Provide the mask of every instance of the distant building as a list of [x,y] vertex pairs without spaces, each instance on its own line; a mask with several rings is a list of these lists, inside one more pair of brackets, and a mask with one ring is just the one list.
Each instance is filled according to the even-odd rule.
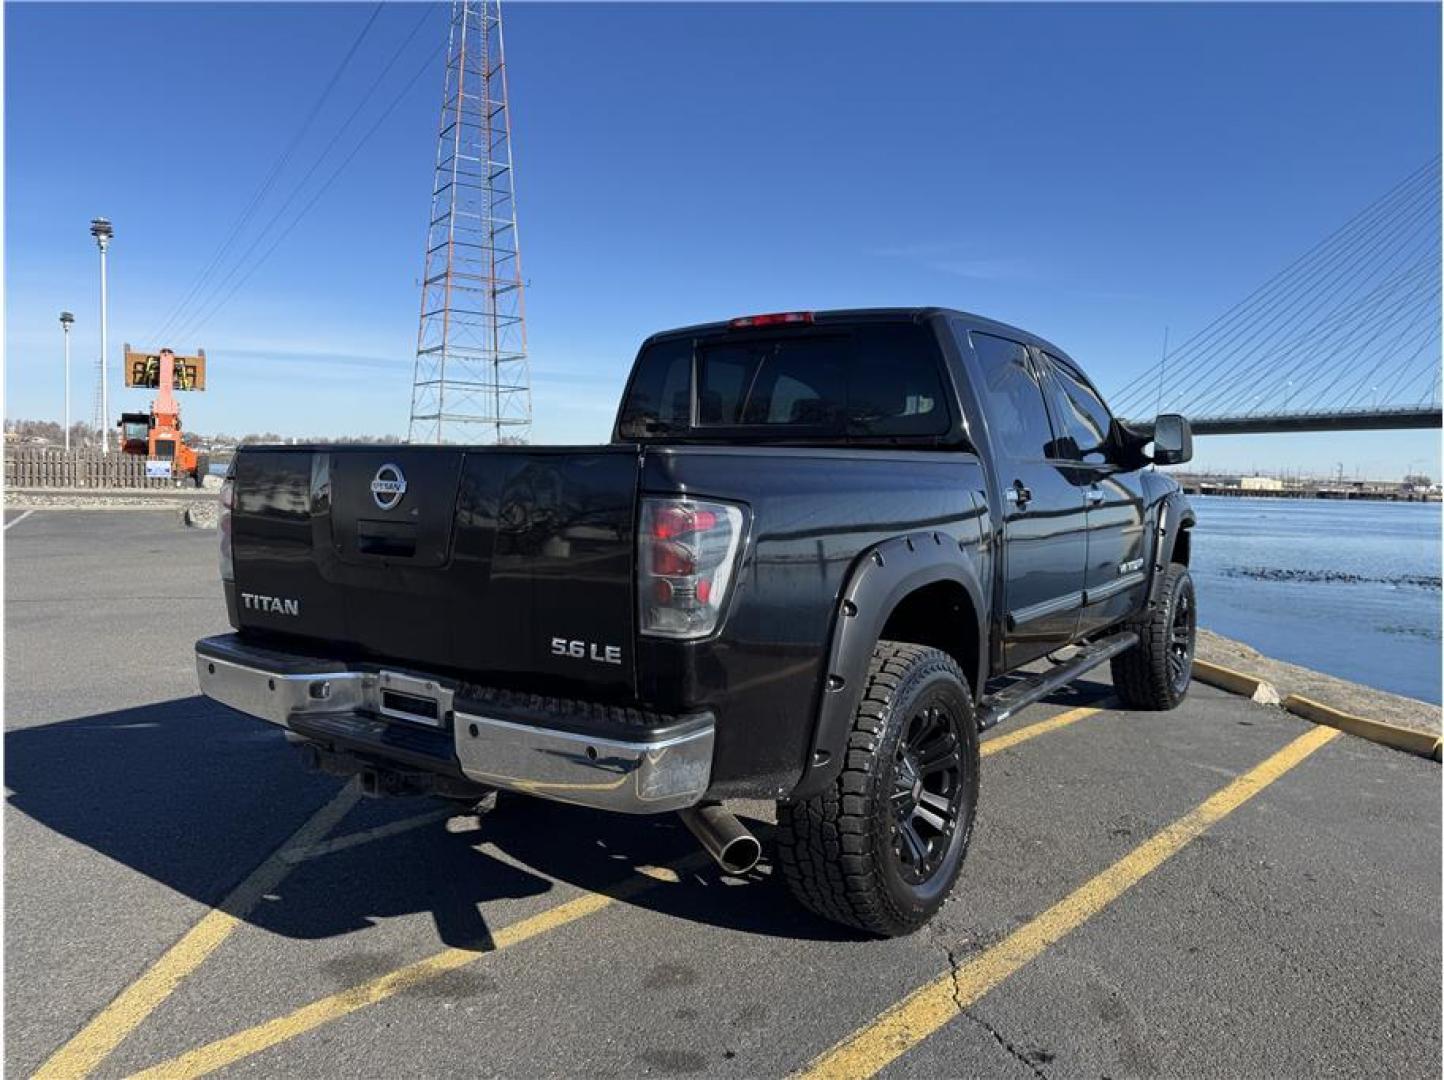
[[1243,490],[1277,492],[1281,491],[1285,488],[1282,480],[1276,478],[1264,476],[1244,476],[1239,478],[1239,487]]

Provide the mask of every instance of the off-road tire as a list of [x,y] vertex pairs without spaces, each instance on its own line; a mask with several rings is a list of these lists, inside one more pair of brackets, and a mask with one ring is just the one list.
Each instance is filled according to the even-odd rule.
[[[883,937],[912,933],[926,923],[945,901],[962,867],[971,836],[977,802],[979,758],[976,714],[965,675],[943,651],[913,644],[882,641],[875,647],[848,739],[842,771],[829,789],[807,800],[778,804],[777,861],[792,892],[805,907],[825,918]],[[957,741],[953,796],[958,808],[949,831],[933,835],[929,843],[936,846],[937,868],[919,884],[904,879],[909,868],[896,852],[895,786],[901,779],[900,744],[917,730],[918,709],[932,716],[941,733],[951,729]]]
[[1187,567],[1173,562],[1168,567],[1160,584],[1158,601],[1146,620],[1133,625],[1140,637],[1139,645],[1113,658],[1111,662],[1112,679],[1118,696],[1126,708],[1161,712],[1177,707],[1187,694],[1194,653],[1196,630],[1196,605],[1194,589]]

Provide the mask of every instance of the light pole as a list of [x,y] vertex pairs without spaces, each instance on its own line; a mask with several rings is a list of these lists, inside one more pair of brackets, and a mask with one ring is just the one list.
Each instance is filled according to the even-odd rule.
[[69,454],[71,435],[70,402],[71,397],[70,388],[70,331],[74,321],[74,315],[68,311],[61,311],[59,319],[62,326],[64,339],[64,449]]
[[91,221],[90,233],[96,240],[100,253],[100,365],[101,387],[101,424],[102,454],[108,454],[108,433],[109,429],[108,414],[107,352],[108,318],[107,291],[107,249],[113,234],[113,227],[107,218],[96,218]]

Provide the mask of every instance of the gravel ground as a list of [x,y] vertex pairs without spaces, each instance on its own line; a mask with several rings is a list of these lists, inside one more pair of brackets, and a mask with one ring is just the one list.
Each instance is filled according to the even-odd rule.
[[7,509],[46,508],[56,510],[94,510],[183,509],[194,504],[215,502],[218,493],[212,490],[178,489],[128,489],[108,490],[86,489],[9,489],[4,492],[3,505]]

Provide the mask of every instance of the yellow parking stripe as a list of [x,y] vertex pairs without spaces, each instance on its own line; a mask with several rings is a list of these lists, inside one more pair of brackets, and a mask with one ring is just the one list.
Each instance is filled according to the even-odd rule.
[[224,942],[265,894],[273,892],[294,866],[282,856],[287,848],[314,844],[335,826],[355,804],[361,795],[355,782],[347,784],[212,910],[48,1060],[35,1075],[40,1080],[83,1077],[89,1074],[195,970]]
[[433,823],[464,815],[462,807],[448,807],[439,810],[425,813],[361,831],[307,845],[303,844],[290,845],[282,850],[281,856],[286,862],[294,864],[380,840],[390,838]]
[[808,1080],[870,1077],[949,1022],[1059,940],[1091,918],[1208,829],[1337,736],[1336,729],[1317,728],[1300,737],[1231,783],[1027,924],[958,969],[936,978],[813,1061],[801,1075]]
[[987,756],[1064,727],[1108,709],[1117,703],[1115,699],[1109,698],[1092,707],[1077,708],[1038,722],[983,741],[980,745],[980,755]]
[[[377,1004],[403,991],[479,960],[488,953],[454,948],[311,1003],[291,1013],[198,1048],[136,1074],[134,1080],[151,1080],[199,1077],[371,1005]],[[605,894],[591,892],[493,932],[490,951],[502,950],[566,925],[653,888],[670,876],[656,874],[657,868],[647,868],[654,873],[627,880]],[[677,878],[709,860],[700,852],[668,865]]]
[[[323,842],[323,837],[355,802],[354,794],[344,808],[320,829],[307,822],[252,878],[264,878],[264,888],[249,888],[251,878],[199,924],[42,1068],[39,1078],[86,1076],[228,937],[259,895],[274,888],[293,864],[404,831],[450,815],[450,811],[424,815]],[[200,1075],[361,1007],[382,1001],[417,981],[424,981],[476,959],[478,954],[465,950],[450,950],[272,1021],[166,1062],[141,1075]],[[524,933],[507,941],[512,944],[572,921],[659,882],[679,880],[678,870],[691,859],[666,867],[638,869],[646,880],[631,883],[605,897],[588,896],[497,933],[498,948],[503,935]],[[1110,698],[1093,707],[1075,709],[983,742],[980,752],[986,756],[1082,720],[1116,704]],[[241,911],[236,902],[244,892],[252,897]],[[349,1002],[349,995],[364,993],[380,995]],[[218,1054],[224,1058],[218,1064],[199,1066]],[[278,862],[283,865],[280,876],[270,880]],[[344,997],[349,1007],[334,1011]]]

